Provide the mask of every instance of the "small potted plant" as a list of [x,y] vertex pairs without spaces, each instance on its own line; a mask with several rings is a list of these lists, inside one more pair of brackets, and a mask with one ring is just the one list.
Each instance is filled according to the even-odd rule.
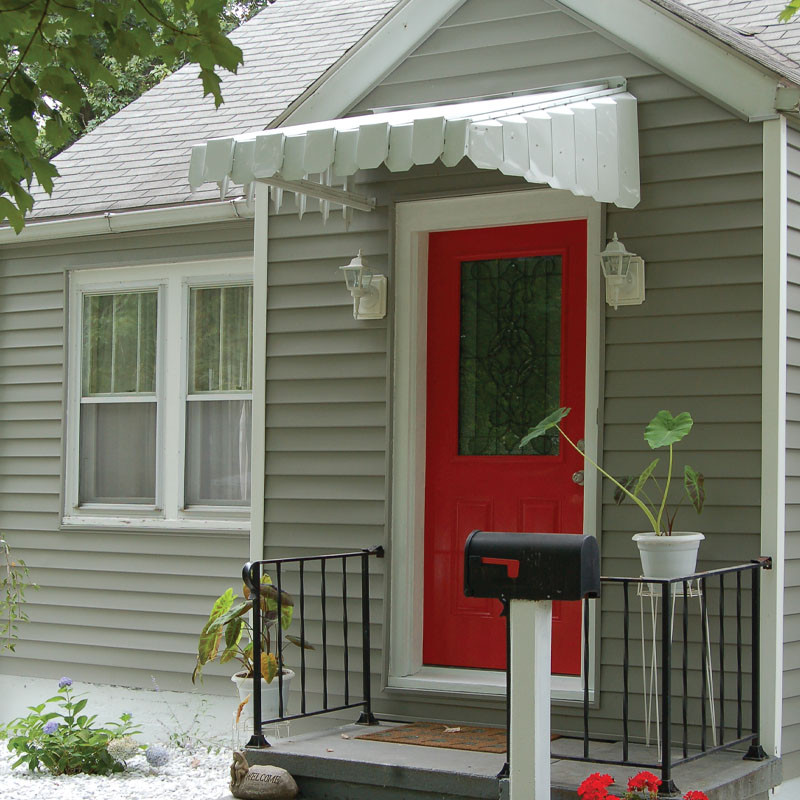
[[[218,658],[221,664],[237,660],[242,668],[230,678],[237,687],[241,704],[246,703],[250,695],[252,679],[257,670],[261,677],[262,714],[266,718],[279,717],[278,688],[281,682],[276,679],[279,666],[273,647],[276,638],[272,629],[278,624],[284,632],[291,625],[295,600],[284,590],[280,596],[280,621],[278,617],[278,591],[272,584],[269,575],[263,575],[259,592],[262,624],[260,665],[254,663],[254,638],[251,621],[252,603],[249,587],[243,585],[243,598],[237,598],[231,587],[215,600],[209,617],[200,634],[196,664],[192,676],[193,683],[202,678],[203,667]],[[289,687],[295,672],[283,667],[283,711],[287,713]],[[310,650],[314,647],[292,635],[284,634],[284,640]]]
[[[678,511],[686,498],[699,515],[702,511],[705,500],[704,476],[687,464],[683,471],[683,491],[678,502],[669,507],[669,495],[673,480],[673,446],[689,433],[693,425],[692,417],[687,411],[674,416],[667,410],[660,411],[645,428],[644,438],[651,448],[669,447],[667,474],[663,486],[654,474],[660,459],[656,458],[638,475],[619,478],[614,478],[589,457],[564,432],[558,423],[571,412],[569,408],[560,408],[539,422],[519,443],[520,448],[553,428],[588,462],[615,485],[615,501],[618,505],[628,499],[634,502],[644,514],[651,528],[649,532],[636,534],[633,538],[639,548],[644,577],[666,579],[688,576],[694,574],[700,542],[705,538],[701,532],[674,532],[674,523]],[[647,491],[653,485],[657,493],[650,497]]]

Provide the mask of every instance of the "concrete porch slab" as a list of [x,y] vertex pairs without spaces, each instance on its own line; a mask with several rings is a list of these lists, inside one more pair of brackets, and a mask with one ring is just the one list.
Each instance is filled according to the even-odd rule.
[[[497,800],[507,795],[507,784],[496,777],[505,762],[505,755],[357,739],[364,731],[391,728],[392,723],[382,723],[378,728],[350,725],[327,731],[275,740],[271,748],[246,750],[249,764],[272,764],[287,769],[298,783],[303,800],[454,800],[458,798],[481,800]],[[781,780],[780,759],[757,762],[744,761],[740,752],[720,752],[676,768],[672,775],[682,793],[691,789],[701,789],[713,800],[758,800]],[[599,772],[612,774],[618,782],[616,794],[621,795],[627,778],[640,771],[635,768],[553,759],[551,763],[551,800],[577,800],[577,785],[590,773]],[[582,741],[562,738],[553,743],[553,749],[565,754],[582,752]],[[618,758],[618,745],[611,743],[592,743],[592,753]],[[653,760],[652,749],[631,746],[631,760]]]

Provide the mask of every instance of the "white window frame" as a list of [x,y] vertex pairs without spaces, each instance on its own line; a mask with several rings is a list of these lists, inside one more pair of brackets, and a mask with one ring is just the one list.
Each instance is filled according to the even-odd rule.
[[[177,528],[249,531],[250,506],[185,506],[185,429],[188,388],[188,334],[190,289],[197,287],[218,287],[253,284],[253,263],[251,258],[124,267],[77,269],[68,272],[68,343],[66,386],[66,418],[63,527]],[[155,505],[79,503],[79,475],[83,297],[87,294],[140,291],[147,289],[158,290],[158,325],[156,379],[157,420]],[[237,399],[253,399],[252,391],[235,393]]]

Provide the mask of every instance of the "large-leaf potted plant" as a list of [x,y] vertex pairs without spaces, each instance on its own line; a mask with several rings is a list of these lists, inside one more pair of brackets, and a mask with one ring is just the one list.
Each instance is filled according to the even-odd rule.
[[[667,474],[662,484],[654,474],[660,458],[652,460],[639,475],[616,478],[605,471],[565,434],[559,423],[570,413],[570,408],[560,408],[539,422],[520,440],[519,447],[555,428],[568,444],[582,455],[584,459],[615,485],[615,502],[619,504],[629,499],[645,514],[651,530],[633,536],[639,548],[644,577],[666,579],[689,576],[695,572],[699,543],[705,538],[701,532],[675,532],[674,525],[677,513],[686,498],[699,515],[702,511],[705,500],[704,476],[686,463],[683,470],[683,490],[679,500],[670,506],[670,490],[673,485],[673,447],[689,433],[693,425],[692,417],[687,411],[674,416],[667,410],[660,411],[645,428],[644,438],[652,450],[665,447],[669,449]],[[657,493],[651,497],[647,492],[653,486]]]
[[[238,691],[241,704],[246,703],[251,692],[253,676],[257,673],[261,675],[262,717],[267,718],[279,717],[279,684],[283,684],[283,712],[287,714],[289,686],[295,673],[284,666],[282,681],[277,680],[279,665],[274,649],[278,623],[284,632],[291,625],[294,609],[294,600],[286,591],[280,592],[280,620],[279,615],[278,590],[272,585],[269,575],[262,575],[260,591],[261,625],[261,648],[260,665],[254,662],[254,636],[251,620],[253,603],[248,586],[243,586],[243,597],[238,599],[231,587],[215,600],[210,615],[200,634],[196,663],[192,676],[193,684],[202,679],[203,667],[218,658],[221,664],[237,660],[242,668],[231,677]],[[307,649],[315,649],[295,635],[283,634],[284,640]]]

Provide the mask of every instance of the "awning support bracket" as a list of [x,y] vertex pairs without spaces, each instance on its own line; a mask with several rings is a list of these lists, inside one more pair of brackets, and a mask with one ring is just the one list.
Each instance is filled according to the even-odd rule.
[[256,180],[279,189],[290,191],[310,197],[367,212],[374,210],[376,206],[375,198],[337,188],[305,179],[289,181],[275,176],[267,178],[257,178]]

